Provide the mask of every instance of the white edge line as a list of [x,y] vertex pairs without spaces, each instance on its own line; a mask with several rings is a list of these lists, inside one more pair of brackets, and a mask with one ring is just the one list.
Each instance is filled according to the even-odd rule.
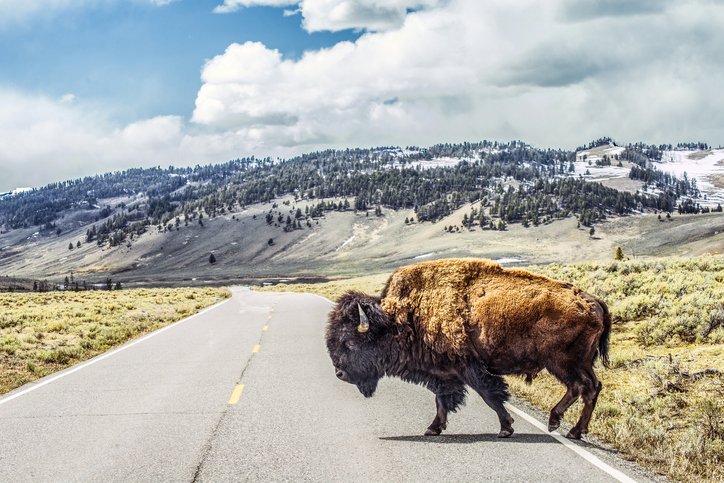
[[[636,481],[619,470],[609,465],[593,454],[556,432],[549,432],[543,424],[535,418],[516,407],[506,402],[506,407],[545,434],[547,434],[570,450],[574,452],[587,461],[600,469],[622,483],[636,483]],[[322,296],[315,294],[308,294],[321,298],[334,305],[334,302]]]
[[[310,295],[323,299],[323,300],[328,302],[331,305],[335,305],[337,304],[333,301],[323,296],[317,294],[309,293],[305,293],[303,294]],[[295,294],[299,294],[298,292]]]
[[623,473],[604,462],[596,456],[571,441],[557,432],[548,432],[547,427],[543,425],[540,421],[514,406],[509,403],[505,403],[506,407],[544,433],[549,435],[564,446],[577,454],[590,463],[607,473],[614,478],[621,482],[628,483],[636,483],[636,481]]
[[232,300],[233,294],[232,297],[206,308],[199,312],[191,316],[173,323],[148,334],[138,339],[134,340],[108,352],[102,354],[53,376],[36,383],[29,383],[31,386],[0,399],[0,406],[14,399],[38,389],[55,381],[101,361],[109,357],[138,344],[172,328],[197,317],[218,307]]

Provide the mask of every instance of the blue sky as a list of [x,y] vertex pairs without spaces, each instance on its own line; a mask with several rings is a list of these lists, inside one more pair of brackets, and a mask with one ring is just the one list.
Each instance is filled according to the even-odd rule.
[[724,73],[724,1],[718,0],[385,0],[0,0],[0,191],[131,167],[219,162],[248,155],[285,157],[317,149],[388,145],[429,145],[441,142],[518,139],[542,147],[572,148],[605,135],[623,142],[673,143],[700,140],[715,146],[724,143],[724,98],[720,91]]
[[353,40],[360,35],[351,30],[339,32],[307,32],[302,28],[299,15],[283,16],[279,8],[263,7],[248,8],[226,15],[212,13],[218,2],[207,0],[175,1],[159,7],[146,2],[122,1],[71,9],[14,23],[0,30],[0,84],[57,98],[70,93],[81,99],[102,103],[119,122],[126,122],[162,114],[177,114],[191,117],[195,96],[201,84],[200,74],[204,61],[220,53],[230,44],[254,40],[280,51],[285,57],[298,58],[305,51],[327,47],[343,40]]

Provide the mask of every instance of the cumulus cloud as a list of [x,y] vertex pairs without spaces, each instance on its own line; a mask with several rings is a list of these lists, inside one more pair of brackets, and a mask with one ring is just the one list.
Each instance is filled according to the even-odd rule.
[[[723,143],[724,99],[720,94],[724,66],[719,47],[724,43],[724,5],[721,1],[687,0],[657,3],[644,1],[635,9],[613,0],[598,5],[581,1],[583,11],[573,16],[571,0],[536,1],[532,0],[456,0],[421,2],[391,0],[384,5],[405,6],[399,25],[364,33],[355,42],[342,42],[292,58],[259,42],[234,43],[204,64],[193,113],[188,121],[179,116],[160,116],[123,126],[97,113],[101,111],[73,97],[46,99],[0,89],[0,182],[18,178],[18,172],[33,179],[26,184],[137,165],[220,161],[250,154],[284,156],[320,148],[380,145],[417,145],[483,139],[519,139],[543,147],[573,147],[606,134],[622,142],[643,141],[655,143],[703,140],[715,145]],[[325,0],[329,6],[353,4],[374,8],[384,4],[381,0]],[[302,9],[322,0],[304,0],[284,5]],[[370,24],[369,16],[350,20],[355,25]],[[303,14],[305,25],[311,24],[309,9]],[[50,166],[47,170],[28,170],[35,165]],[[274,0],[246,0],[248,5]],[[242,3],[226,0],[228,9]]]
[[441,4],[442,0],[226,0],[213,11],[217,13],[228,13],[236,11],[243,7],[262,6],[284,7],[298,5],[298,10],[288,10],[284,13],[300,13],[304,19],[303,25],[306,30],[311,32],[322,31],[337,31],[347,29],[362,29],[372,31],[380,31],[399,27],[410,10],[434,7]]
[[635,15],[642,15],[662,13],[674,0],[638,0],[633,2],[629,0],[566,0],[561,6],[560,12],[563,18],[570,20],[589,20],[604,17],[621,17]]
[[[447,2],[428,2],[422,10],[407,10],[422,2],[384,2],[404,9],[400,26],[364,34],[357,40],[306,53],[298,60],[284,58],[280,52],[255,42],[234,44],[205,64],[192,120],[197,124],[222,129],[248,129],[262,144],[291,146],[381,144],[427,144],[438,141],[514,137],[545,146],[573,146],[604,134],[621,139],[671,143],[689,138],[721,143],[720,127],[724,121],[724,104],[714,81],[724,75],[719,46],[724,44],[724,6],[719,2],[690,0],[679,2],[642,2],[635,7],[620,1],[580,2],[582,11],[573,16],[574,2],[452,0]],[[383,8],[381,0],[303,0],[298,3],[310,31],[329,23],[334,7],[354,4],[368,9]],[[349,24],[366,25],[371,17],[361,14]],[[312,9],[326,4],[325,13]],[[245,0],[249,4],[267,0]]]
[[[190,127],[180,116],[159,116],[123,125],[117,125],[104,114],[101,107],[76,100],[71,103],[64,99],[51,99],[0,87],[0,163],[0,193],[21,186],[37,186],[53,181],[138,166],[175,165],[193,165],[198,163],[227,161],[245,153],[268,154],[276,153],[259,147],[246,129],[221,132],[208,132]],[[278,155],[288,155],[288,151],[279,148]]]

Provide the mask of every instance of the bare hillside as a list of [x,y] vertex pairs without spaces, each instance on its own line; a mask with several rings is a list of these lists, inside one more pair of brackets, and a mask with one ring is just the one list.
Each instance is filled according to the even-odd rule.
[[[155,227],[130,243],[113,248],[85,242],[86,227],[71,229],[59,235],[41,235],[31,230],[16,230],[0,235],[0,274],[15,277],[58,278],[74,272],[78,278],[101,279],[106,276],[125,281],[202,282],[206,280],[271,277],[324,276],[347,276],[378,272],[415,261],[446,257],[485,257],[514,263],[519,260],[527,264],[552,262],[603,261],[611,259],[616,246],[622,246],[625,254],[632,257],[687,256],[724,252],[724,216],[719,213],[692,215],[673,215],[670,220],[652,215],[611,218],[595,225],[594,236],[572,218],[528,228],[515,224],[502,231],[463,228],[460,221],[472,206],[466,206],[435,223],[404,222],[415,217],[412,210],[384,210],[382,216],[364,212],[332,212],[303,224],[302,228],[286,231],[278,222],[268,223],[265,218],[273,204],[259,204],[198,223],[181,224],[177,229],[160,231]],[[275,212],[294,214],[299,207],[303,212],[308,204],[287,199],[277,201]],[[458,231],[448,232],[448,226],[455,226]],[[212,253],[217,262],[208,262]]]

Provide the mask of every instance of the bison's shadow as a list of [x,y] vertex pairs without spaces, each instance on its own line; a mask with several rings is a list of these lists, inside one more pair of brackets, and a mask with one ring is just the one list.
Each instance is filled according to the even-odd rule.
[[[548,434],[534,433],[515,433],[511,438],[498,438],[496,434],[488,433],[490,434],[447,434],[436,436],[410,435],[406,436],[394,436],[380,437],[379,439],[387,441],[414,442],[425,443],[466,444],[486,442],[492,442],[503,443],[507,442],[514,443],[529,443],[560,444]],[[587,448],[591,448],[611,454],[618,454],[619,452],[591,442],[583,440],[570,440],[575,444]]]
[[536,443],[559,444],[547,434],[525,433],[515,433],[511,438],[498,438],[496,434],[445,434],[437,436],[409,435],[380,437],[379,439],[387,441],[417,442],[422,443],[466,444],[486,442],[495,442],[502,443],[506,442],[517,443]]

